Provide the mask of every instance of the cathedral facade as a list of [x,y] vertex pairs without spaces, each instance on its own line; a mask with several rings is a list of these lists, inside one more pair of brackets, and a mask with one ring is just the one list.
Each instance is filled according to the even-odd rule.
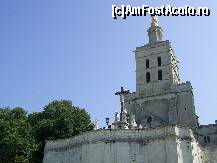
[[158,24],[157,17],[152,17],[152,22],[148,31],[149,41],[146,45],[136,48],[135,52],[136,68],[136,92],[131,93],[122,89],[121,92],[117,92],[116,95],[120,95],[121,109],[120,113],[116,113],[115,118],[115,123],[107,129],[99,129],[79,135],[69,139],[53,141],[47,141],[44,151],[44,163],[217,163],[217,120],[215,124],[205,125],[200,125],[198,121],[198,117],[195,112],[193,89],[189,81],[182,83],[180,80],[178,62],[169,40],[163,40],[163,30]]

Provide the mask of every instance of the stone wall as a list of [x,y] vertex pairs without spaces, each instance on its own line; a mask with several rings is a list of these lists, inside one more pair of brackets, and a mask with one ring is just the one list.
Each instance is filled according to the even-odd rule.
[[201,159],[201,152],[197,142],[194,138],[191,130],[187,128],[180,128],[173,126],[160,128],[152,129],[141,129],[119,130],[98,130],[90,132],[85,133],[69,139],[53,141],[47,141],[46,144],[44,154],[44,163],[160,163],[188,163],[186,162],[198,163],[202,162]]
[[217,161],[217,146],[213,147],[203,147],[202,150],[205,156],[204,159],[204,163],[216,163]]
[[217,147],[217,124],[210,124],[208,125],[200,125],[198,129],[196,131],[198,139],[200,143],[203,147],[213,147],[213,146]]

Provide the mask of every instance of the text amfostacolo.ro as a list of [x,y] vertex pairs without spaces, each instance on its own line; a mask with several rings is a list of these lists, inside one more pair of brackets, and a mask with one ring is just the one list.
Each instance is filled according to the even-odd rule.
[[144,16],[148,15],[155,16],[178,16],[209,16],[211,13],[210,9],[207,7],[190,7],[186,5],[182,7],[176,7],[168,5],[166,6],[154,7],[150,7],[146,5],[141,5],[143,6],[136,7],[129,5],[120,5],[119,7],[115,5],[112,5],[112,17],[115,19],[117,19],[117,17],[121,17],[124,19],[125,19],[129,16]]

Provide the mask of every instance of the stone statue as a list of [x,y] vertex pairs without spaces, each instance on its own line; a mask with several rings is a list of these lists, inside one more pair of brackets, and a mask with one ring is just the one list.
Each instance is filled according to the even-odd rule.
[[98,119],[95,119],[94,124],[94,130],[98,130],[99,128],[99,123]]
[[132,128],[137,127],[137,124],[135,120],[135,114],[130,114],[129,117],[129,125],[132,127],[130,128],[134,127]]
[[154,22],[158,22],[158,19],[156,15],[154,16],[152,16],[152,24]]
[[115,112],[115,122],[119,121],[120,119],[119,113],[117,112]]
[[152,16],[152,23],[150,24],[157,26],[158,26],[158,18],[155,14],[155,16]]

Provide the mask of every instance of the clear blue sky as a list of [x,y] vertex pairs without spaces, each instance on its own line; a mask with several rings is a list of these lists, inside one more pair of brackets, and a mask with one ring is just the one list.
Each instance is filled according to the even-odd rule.
[[187,4],[193,7],[204,6],[211,8],[211,17],[159,17],[159,23],[165,31],[164,38],[169,40],[173,43],[173,48],[180,62],[181,81],[191,81],[194,89],[196,111],[200,118],[200,122],[204,124],[213,123],[217,118],[217,108],[216,104],[217,98],[217,63],[216,45],[217,31],[217,0],[186,0],[178,1],[164,0],[155,2],[140,0],[132,1],[128,0],[118,1],[111,0],[107,1],[97,0],[83,1],[61,0],[13,0],[0,0],[0,105],[14,107],[19,106],[25,108],[28,112],[39,111],[52,100],[57,99],[67,99],[72,100],[73,104],[84,108],[88,111],[93,119],[98,118],[103,124],[105,116],[113,117],[114,112],[119,110],[119,98],[113,94],[122,86],[135,92],[135,63],[133,50],[138,46],[144,45],[148,40],[146,31],[150,24],[150,17],[130,17],[125,20],[120,19],[114,20],[111,16],[111,8],[112,4],[124,4],[139,5],[146,4],[150,6],[159,6],[168,4],[177,6],[182,6]]

